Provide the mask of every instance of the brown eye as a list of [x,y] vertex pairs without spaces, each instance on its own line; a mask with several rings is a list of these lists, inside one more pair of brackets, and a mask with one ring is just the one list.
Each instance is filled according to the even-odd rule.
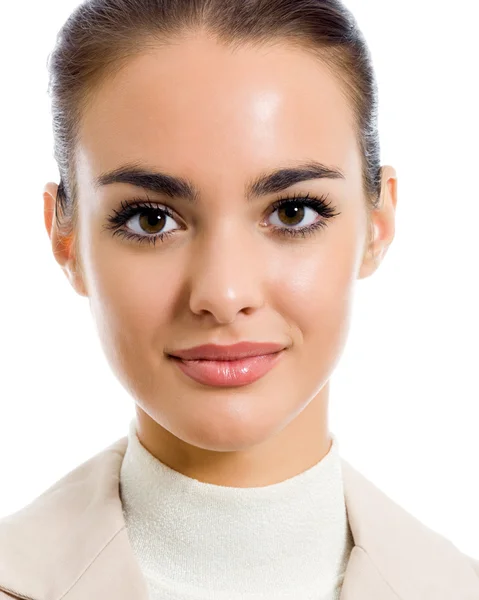
[[[152,235],[157,235],[171,230],[171,223],[175,223],[175,220],[163,210],[159,208],[142,208],[144,209],[137,210],[135,215],[134,215],[127,221],[128,227],[132,232],[141,235],[147,234]],[[169,219],[170,223],[170,229],[164,229]]]
[[[127,201],[122,201],[120,210],[113,209],[113,214],[108,217],[104,229],[113,231],[112,235],[129,240],[134,240],[140,244],[150,244],[154,246],[157,241],[165,241],[170,235],[174,235],[175,229],[181,229],[181,226],[177,227],[171,227],[171,223],[179,224],[176,216],[169,207],[150,201],[146,202],[141,198],[134,198]],[[171,222],[168,228],[168,219]]]
[[165,224],[167,217],[167,215],[158,210],[147,210],[139,214],[139,219],[138,221],[141,229],[147,233],[154,234],[160,233]]
[[292,228],[301,224],[301,227],[306,227],[314,223],[318,217],[318,211],[311,207],[300,201],[289,201],[283,203],[274,210],[271,214],[271,216],[277,214],[278,218],[273,224],[275,228],[287,226],[286,228]]
[[301,222],[304,217],[305,207],[300,205],[297,203],[289,203],[282,206],[278,209],[278,215],[283,224],[290,225],[297,225]]

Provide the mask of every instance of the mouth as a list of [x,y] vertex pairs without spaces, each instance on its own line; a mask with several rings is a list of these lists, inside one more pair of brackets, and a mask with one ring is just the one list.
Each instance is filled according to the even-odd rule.
[[186,359],[172,355],[170,357],[179,370],[193,380],[204,385],[218,387],[231,387],[248,385],[260,379],[275,367],[280,361],[285,349],[279,351],[247,356],[239,358],[233,357],[228,357],[222,360],[202,358],[192,359]]

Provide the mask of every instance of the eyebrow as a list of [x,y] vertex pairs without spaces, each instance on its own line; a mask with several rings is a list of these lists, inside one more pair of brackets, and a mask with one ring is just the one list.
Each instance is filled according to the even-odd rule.
[[[99,175],[94,182],[95,188],[115,183],[126,183],[157,193],[164,194],[172,198],[181,198],[192,204],[196,204],[201,196],[200,191],[191,180],[155,170],[148,170],[138,164],[130,163]],[[266,195],[282,191],[300,182],[316,179],[346,179],[344,174],[339,168],[332,166],[327,166],[315,160],[311,160],[295,166],[288,166],[262,173],[246,184],[245,193],[248,202]]]

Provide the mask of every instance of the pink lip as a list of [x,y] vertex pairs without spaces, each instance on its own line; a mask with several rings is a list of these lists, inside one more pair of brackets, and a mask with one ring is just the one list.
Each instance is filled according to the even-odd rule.
[[208,344],[194,347],[189,349],[175,351],[168,354],[184,360],[193,360],[204,359],[212,361],[234,361],[248,357],[256,357],[279,352],[285,348],[284,344],[268,343],[241,342],[233,345],[224,345]]
[[197,382],[206,385],[224,387],[247,385],[261,378],[277,364],[284,353],[283,351],[247,357],[236,360],[192,360],[194,359],[185,360],[172,356],[172,360],[179,368],[184,373]]

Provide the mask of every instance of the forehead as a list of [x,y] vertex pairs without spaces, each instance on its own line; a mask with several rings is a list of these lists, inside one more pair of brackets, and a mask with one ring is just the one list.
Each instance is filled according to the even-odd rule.
[[338,167],[357,185],[360,177],[360,163],[352,112],[338,81],[322,63],[304,51],[284,46],[263,48],[241,47],[233,51],[203,37],[196,37],[165,48],[152,49],[131,59],[114,77],[106,79],[97,90],[94,99],[83,115],[79,147],[79,180],[91,185],[95,176],[129,162],[160,166],[170,171],[187,170],[200,186],[215,182],[242,182],[246,176],[260,169],[293,160],[313,158]]

